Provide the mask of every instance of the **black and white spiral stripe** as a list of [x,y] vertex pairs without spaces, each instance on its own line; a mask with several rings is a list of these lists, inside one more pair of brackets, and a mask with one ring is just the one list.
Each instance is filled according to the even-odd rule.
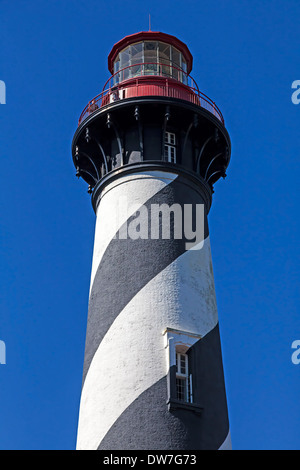
[[[130,222],[131,216],[120,217],[116,224],[111,223],[118,199],[126,194],[129,204],[139,204],[150,208],[152,204],[192,204],[203,203],[201,191],[182,177],[169,172],[149,171],[125,176],[106,186],[101,196],[97,214],[83,378],[77,441],[77,449],[162,449],[169,450],[230,448],[230,440],[217,314],[208,230],[206,217],[203,249],[197,250],[186,250],[186,240],[119,239],[114,235],[123,224]],[[202,337],[192,347],[199,358],[203,412],[200,417],[191,412],[169,412],[166,407],[168,366],[162,332],[167,328],[195,332]]]

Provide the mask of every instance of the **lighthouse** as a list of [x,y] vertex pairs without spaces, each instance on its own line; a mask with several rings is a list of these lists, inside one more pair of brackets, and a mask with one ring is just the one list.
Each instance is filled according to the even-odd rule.
[[72,144],[72,154],[77,176],[86,181],[96,218],[81,396],[78,422],[77,449],[120,450],[195,450],[230,449],[231,444],[209,233],[208,220],[215,184],[219,178],[225,177],[230,158],[231,144],[222,113],[216,103],[202,92],[191,75],[193,58],[186,44],[174,36],[161,32],[143,31],[125,37],[115,44],[108,56],[109,78],[98,95],[90,101],[81,113]]

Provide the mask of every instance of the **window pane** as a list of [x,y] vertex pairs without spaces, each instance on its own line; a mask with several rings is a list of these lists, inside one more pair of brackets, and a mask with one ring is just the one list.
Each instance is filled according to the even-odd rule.
[[117,72],[119,69],[120,62],[119,61],[119,56],[118,56],[114,63],[114,72]]
[[[124,50],[125,51],[120,52],[120,69],[124,69],[124,68],[129,66],[130,64],[130,58],[129,51],[129,47]],[[121,75],[120,80],[123,80],[129,78],[129,69],[127,68],[121,72]]]
[[[165,158],[168,162],[169,158],[169,148],[171,148],[167,145],[165,145]],[[176,360],[177,362],[177,354],[176,356]],[[178,365],[176,362],[176,364],[178,369]]]
[[163,43],[159,42],[158,44],[159,50],[159,62],[162,62],[166,64],[170,63],[170,45]]
[[186,390],[186,379],[184,378],[176,378],[176,398],[181,401],[187,401]]
[[131,64],[137,64],[143,62],[143,43],[137,43],[130,46],[131,60]]
[[126,48],[124,51],[120,52],[120,67],[121,69],[129,65],[129,48]]
[[[130,72],[132,77],[136,76],[141,75],[142,71],[143,53],[143,43],[137,43],[130,46],[130,53],[131,57],[130,64],[131,62]],[[135,64],[140,64],[135,66],[134,67]]]
[[161,68],[161,75],[168,77],[171,77],[171,70],[170,66],[165,65],[161,65],[160,70]]
[[179,68],[181,67],[181,63],[180,59],[181,53],[176,48],[172,47],[172,64],[177,67]]
[[186,75],[187,69],[187,65],[185,60],[183,56],[182,59],[182,69],[185,73],[182,74],[183,78],[183,80],[182,78],[183,83],[187,84],[187,73]]
[[172,47],[172,66],[173,64],[172,73],[172,77],[177,80],[182,81],[182,74],[179,69],[181,68],[181,54],[176,48]]
[[[186,356],[184,355],[180,355],[180,362],[181,374],[185,375],[186,373]],[[171,150],[174,150],[174,148],[171,148]],[[171,154],[172,156],[172,151]]]
[[175,145],[176,143],[176,138],[175,133],[167,132],[165,134],[165,142],[170,144]]
[[171,46],[167,44],[159,42],[158,44],[159,52],[159,60],[158,58],[160,65],[160,74],[164,76],[170,77],[171,75],[170,62],[170,56]]
[[119,57],[118,57],[114,64],[114,74],[115,74],[113,79],[113,83],[114,85],[118,83],[119,83],[119,74],[117,73],[119,69],[120,65]]
[[157,61],[158,63],[157,56],[157,42],[145,42],[144,45],[144,54],[145,70],[145,74],[157,74]]
[[156,54],[157,46],[157,42],[150,42],[146,41],[144,44],[145,51],[155,51],[155,55]]

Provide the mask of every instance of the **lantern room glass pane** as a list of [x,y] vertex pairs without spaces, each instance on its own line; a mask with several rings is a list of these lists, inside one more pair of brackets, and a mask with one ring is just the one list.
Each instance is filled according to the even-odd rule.
[[119,55],[114,63],[114,72],[113,83],[114,85],[118,84],[120,79],[118,71],[119,71],[120,67],[120,64]]
[[[144,62],[143,49],[143,43],[141,43],[143,42],[137,43],[130,46],[130,54],[131,58],[130,63],[132,67],[130,67],[131,75],[133,77],[141,75],[142,71],[142,65],[140,65]],[[139,64],[137,65],[134,64]]]
[[143,60],[143,44],[141,41],[140,43],[136,43],[130,46],[131,63],[134,64],[141,63]]
[[182,82],[185,84],[187,84],[187,65],[185,60],[183,56],[182,57],[182,68],[183,72],[186,72],[182,74]]
[[147,40],[144,44],[144,60],[145,64],[144,68],[145,74],[149,75],[156,75],[158,70],[157,65],[158,60],[157,53],[157,42],[147,42]]
[[171,61],[172,59],[172,65],[173,65],[178,68],[181,68],[181,55],[180,51],[173,47],[172,48],[172,56]]
[[159,54],[160,74],[164,76],[170,77],[171,75],[170,63],[171,59],[171,46],[165,43],[158,42],[159,45],[158,50]]
[[177,80],[182,81],[182,73],[180,69],[181,69],[181,54],[176,48],[172,47],[172,67],[173,65],[172,72],[172,77]]
[[129,68],[125,68],[128,67],[130,64],[130,60],[129,47],[120,52],[120,70],[122,70],[120,80],[124,80],[128,78],[129,78]]
[[165,43],[158,42],[159,58],[159,62],[166,63],[164,64],[170,63],[171,58],[170,55],[171,46]]

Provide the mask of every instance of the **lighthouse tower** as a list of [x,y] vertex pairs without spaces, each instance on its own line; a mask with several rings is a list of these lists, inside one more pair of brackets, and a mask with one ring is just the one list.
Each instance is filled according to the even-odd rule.
[[230,158],[230,139],[225,127],[222,114],[215,102],[202,93],[190,75],[193,59],[188,47],[174,36],[160,32],[145,31],[127,36],[114,45],[108,57],[108,67],[111,75],[100,94],[90,101],[81,114],[72,145],[72,154],[77,176],[86,180],[96,216],[96,221],[82,387],[76,449],[123,450],[177,450],[231,449],[227,407],[207,216],[211,206],[214,185],[220,177],[224,177]]

